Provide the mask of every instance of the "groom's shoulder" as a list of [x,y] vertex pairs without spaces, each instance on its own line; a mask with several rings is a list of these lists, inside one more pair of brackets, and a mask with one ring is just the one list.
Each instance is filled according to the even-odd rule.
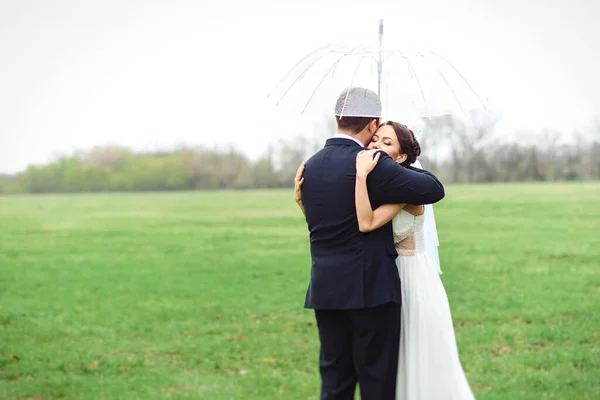
[[314,165],[317,162],[321,159],[322,159],[324,152],[324,148],[321,148],[306,159],[306,166]]
[[355,162],[356,155],[361,151],[366,149],[357,146],[327,146],[320,149],[306,160],[307,164],[326,161],[329,162],[342,161],[342,160]]

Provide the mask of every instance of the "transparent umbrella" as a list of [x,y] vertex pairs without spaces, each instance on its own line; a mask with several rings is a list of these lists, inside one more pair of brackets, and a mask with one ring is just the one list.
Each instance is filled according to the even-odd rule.
[[268,97],[276,105],[295,112],[306,113],[321,113],[332,110],[338,95],[349,86],[367,87],[378,93],[382,101],[384,117],[406,121],[416,117],[430,117],[443,114],[466,115],[472,109],[486,109],[485,103],[457,68],[440,54],[434,51],[423,51],[405,50],[383,44],[383,19],[379,25],[379,37],[376,41],[353,46],[330,44],[324,45],[305,56],[282,78]]

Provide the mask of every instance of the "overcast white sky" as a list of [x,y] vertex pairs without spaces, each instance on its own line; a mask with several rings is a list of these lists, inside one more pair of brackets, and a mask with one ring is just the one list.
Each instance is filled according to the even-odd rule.
[[566,131],[588,123],[592,115],[600,113],[600,29],[593,19],[600,14],[600,3],[586,0],[504,1],[371,1],[368,7],[365,1],[255,1],[101,0],[0,0],[0,172],[16,172],[30,163],[48,162],[50,155],[103,144],[121,144],[143,149],[178,143],[220,145],[231,142],[252,153],[260,153],[270,139],[295,132],[283,125],[275,127],[272,121],[281,122],[264,103],[264,97],[293,64],[310,51],[324,43],[348,39],[376,38],[378,18],[385,17],[386,39],[407,47],[435,47],[450,57],[473,85],[504,115],[503,124],[511,129],[552,127]]

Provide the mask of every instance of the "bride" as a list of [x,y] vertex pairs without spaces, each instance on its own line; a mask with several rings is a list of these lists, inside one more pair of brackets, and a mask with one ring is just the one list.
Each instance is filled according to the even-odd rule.
[[[372,210],[367,189],[367,177],[378,162],[379,156],[376,152],[382,150],[402,166],[414,164],[421,151],[419,144],[412,131],[402,124],[390,121],[379,127],[369,146],[370,150],[359,153],[356,162],[355,203],[360,232],[370,232],[392,221],[395,247],[398,253],[396,263],[400,277],[402,298],[400,348],[396,395],[397,400],[473,400],[474,396],[468,383],[459,358],[448,299],[439,275],[437,252],[437,236],[425,231],[425,218],[429,217],[429,225],[434,224],[432,210],[427,210],[421,205],[387,204]],[[294,197],[299,198],[303,179],[297,179]],[[300,165],[296,178],[301,177],[304,165]]]

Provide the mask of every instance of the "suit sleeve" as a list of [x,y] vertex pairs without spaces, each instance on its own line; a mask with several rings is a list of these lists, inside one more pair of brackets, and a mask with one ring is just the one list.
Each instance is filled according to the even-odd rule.
[[376,196],[381,204],[395,204],[404,203],[417,205],[430,204],[436,203],[444,198],[445,194],[444,188],[440,181],[432,173],[412,167],[403,167],[394,161],[383,152],[377,165],[368,176],[369,192]]

